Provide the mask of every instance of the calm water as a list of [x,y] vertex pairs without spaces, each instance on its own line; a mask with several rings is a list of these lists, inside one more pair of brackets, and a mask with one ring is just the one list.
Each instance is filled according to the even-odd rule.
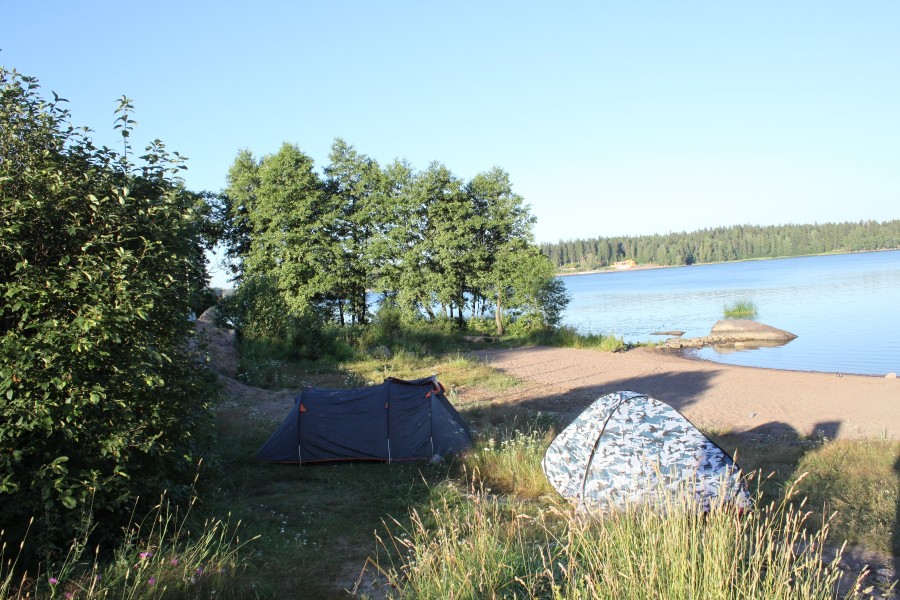
[[729,263],[563,277],[572,298],[562,321],[585,333],[613,333],[632,343],[666,339],[651,335],[654,331],[685,330],[685,337],[707,336],[714,323],[722,318],[724,306],[739,300],[751,300],[758,309],[757,321],[794,333],[799,337],[784,346],[723,353],[707,347],[696,352],[699,357],[724,363],[782,369],[882,375],[900,371],[900,251],[891,251]]

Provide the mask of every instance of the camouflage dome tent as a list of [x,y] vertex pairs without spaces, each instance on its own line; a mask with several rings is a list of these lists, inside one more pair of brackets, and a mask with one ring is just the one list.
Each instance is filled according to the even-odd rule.
[[354,389],[328,389],[308,387],[297,396],[293,407],[280,426],[259,450],[257,455],[262,461],[288,463],[306,463],[341,460],[362,460],[391,461],[425,460],[460,452],[471,447],[471,436],[468,426],[444,395],[444,387],[433,377],[409,381],[389,377],[382,384]]
[[599,398],[558,435],[548,448],[543,459],[543,469],[549,481],[561,495],[581,507],[603,512],[624,508],[627,504],[661,501],[665,490],[693,490],[694,499],[706,510],[719,495],[723,501],[732,501],[742,509],[750,506],[749,496],[738,468],[730,457],[673,408],[649,396],[634,392],[620,391]]

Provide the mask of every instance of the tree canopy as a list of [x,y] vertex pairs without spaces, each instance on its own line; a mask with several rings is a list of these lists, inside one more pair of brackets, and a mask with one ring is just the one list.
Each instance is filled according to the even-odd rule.
[[[522,197],[514,193],[507,172],[495,167],[465,182],[437,161],[420,171],[398,160],[384,167],[339,138],[335,140],[322,178],[314,170],[312,160],[294,145],[286,144],[276,153],[256,159],[247,151],[240,152],[230,170],[225,195],[225,223],[238,291],[225,307],[246,335],[293,337],[283,323],[260,323],[260,316],[282,310],[288,319],[362,325],[369,321],[373,294],[378,293],[380,302],[397,308],[410,319],[448,318],[464,328],[467,317],[480,316],[493,307],[498,332],[503,332],[504,322],[528,315],[520,322],[544,327],[559,321],[546,315],[558,313],[567,301],[564,294],[545,293],[553,287],[553,267],[533,243],[532,228],[534,219]],[[549,301],[557,303],[547,314]]]
[[605,268],[619,261],[632,260],[640,264],[680,265],[760,258],[786,257],[834,252],[868,251],[900,248],[900,219],[886,222],[869,221],[815,224],[764,226],[744,225],[707,229],[686,233],[580,239],[541,244],[541,249],[558,270]]

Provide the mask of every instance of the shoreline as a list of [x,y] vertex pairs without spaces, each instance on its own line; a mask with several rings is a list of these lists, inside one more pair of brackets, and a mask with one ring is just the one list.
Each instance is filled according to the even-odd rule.
[[[727,367],[762,370],[768,371],[796,373],[819,374],[834,376],[839,378],[846,377],[860,377],[880,379],[894,379],[890,377],[891,373],[880,374],[866,373],[857,373],[846,371],[822,371],[795,369],[781,369],[773,367],[752,365],[742,365],[720,362],[691,354],[698,349],[694,348],[669,349],[667,348],[652,348],[657,351],[668,353],[684,360],[702,362]],[[639,347],[650,348],[647,346],[636,346],[633,350]]]
[[617,269],[613,267],[581,271],[562,272],[558,271],[554,276],[559,277],[627,272],[631,271],[663,269],[725,264],[757,261],[780,260],[808,257],[874,253],[900,251],[900,248],[888,248],[890,249],[862,250],[838,252],[771,257],[760,257],[710,262],[698,262],[690,264],[674,265],[660,265],[653,263],[637,264],[633,267],[625,269]]
[[875,376],[780,370],[763,367],[745,367],[686,357],[672,351],[642,347],[618,353],[608,353],[595,350],[533,346],[508,350],[484,350],[475,354],[489,365],[522,381],[523,385],[510,390],[507,402],[555,414],[565,419],[574,417],[600,396],[616,391],[629,390],[650,395],[672,406],[695,424],[711,430],[766,437],[773,435],[820,436],[832,439],[900,439],[900,380]]

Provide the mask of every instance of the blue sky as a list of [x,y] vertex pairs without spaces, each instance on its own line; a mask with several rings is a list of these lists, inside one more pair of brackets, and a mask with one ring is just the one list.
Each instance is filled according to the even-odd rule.
[[112,128],[116,101],[123,94],[135,99],[138,143],[157,137],[191,159],[185,178],[191,190],[222,190],[228,168],[242,147],[259,156],[276,151],[283,141],[295,143],[323,167],[335,136],[383,163],[402,157],[421,170],[436,159],[465,179],[496,165],[505,168],[537,218],[536,241],[691,230],[722,225],[798,223],[900,218],[900,3],[891,0],[848,2],[394,2],[390,1],[252,2],[0,1],[0,64],[39,78],[44,89],[69,99],[74,123],[91,127],[99,143],[118,143]]

